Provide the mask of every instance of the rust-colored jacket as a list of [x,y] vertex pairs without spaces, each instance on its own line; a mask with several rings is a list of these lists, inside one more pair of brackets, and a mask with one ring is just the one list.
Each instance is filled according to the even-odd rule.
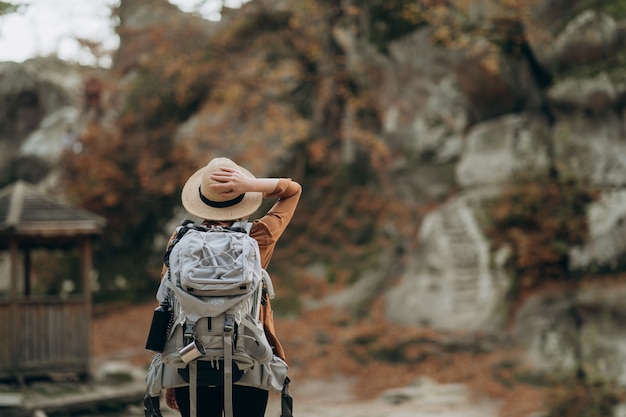
[[[267,268],[273,254],[276,243],[288,225],[296,209],[302,190],[300,185],[296,182],[289,179],[281,178],[274,191],[263,196],[266,198],[277,198],[278,200],[270,210],[261,218],[254,221],[250,234],[258,243],[261,257],[261,267]],[[260,314],[260,318],[264,326],[266,335],[270,343],[273,347],[276,355],[286,360],[285,352],[281,344],[276,335],[273,318],[273,311],[267,296],[265,302],[262,306]],[[162,278],[167,270],[166,269],[164,264],[162,271]],[[170,243],[175,235],[175,231],[170,239]]]

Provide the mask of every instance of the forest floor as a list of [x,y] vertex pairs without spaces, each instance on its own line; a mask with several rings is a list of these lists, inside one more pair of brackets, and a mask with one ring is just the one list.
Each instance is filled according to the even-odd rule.
[[[374,305],[370,317],[358,319],[330,308],[306,311],[296,318],[275,318],[277,332],[287,353],[290,366],[291,390],[296,417],[410,417],[527,417],[540,414],[551,391],[532,377],[532,373],[524,369],[519,353],[504,337],[453,334],[394,325],[381,318],[380,309]],[[95,364],[115,361],[128,363],[139,369],[147,369],[152,354],[143,348],[155,303],[146,304],[97,307],[93,324],[92,350]],[[279,396],[271,395],[267,416],[279,416]],[[175,416],[167,411],[163,417]]]

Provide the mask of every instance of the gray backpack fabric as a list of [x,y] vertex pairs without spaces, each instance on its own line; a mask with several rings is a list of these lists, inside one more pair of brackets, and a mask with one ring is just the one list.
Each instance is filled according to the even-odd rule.
[[[191,417],[196,417],[196,403],[195,394],[197,385],[224,385],[224,404],[225,417],[232,417],[232,384],[243,378],[242,383],[247,386],[253,375],[279,367],[278,377],[281,381],[272,380],[269,389],[274,390],[285,383],[287,366],[273,354],[259,318],[260,305],[264,286],[273,291],[269,275],[261,268],[258,244],[249,234],[251,223],[240,222],[234,224],[231,228],[217,227],[206,228],[188,224],[179,227],[176,238],[166,253],[168,272],[159,289],[157,299],[168,303],[172,312],[172,320],[168,330],[166,344],[159,358],[163,364],[175,369],[184,382],[190,386],[190,403]],[[180,379],[176,378],[176,385],[180,387]]]

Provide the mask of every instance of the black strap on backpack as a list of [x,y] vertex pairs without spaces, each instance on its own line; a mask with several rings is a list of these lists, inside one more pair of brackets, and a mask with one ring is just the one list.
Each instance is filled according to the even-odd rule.
[[144,413],[145,417],[163,417],[160,410],[159,397],[157,396],[153,397],[146,393],[143,403],[144,407]]

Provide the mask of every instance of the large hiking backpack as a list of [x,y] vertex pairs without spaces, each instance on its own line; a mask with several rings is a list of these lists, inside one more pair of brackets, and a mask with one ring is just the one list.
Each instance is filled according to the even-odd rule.
[[258,244],[249,234],[251,223],[237,221],[231,228],[216,226],[208,228],[185,222],[177,230],[177,234],[166,252],[164,260],[169,270],[158,291],[172,313],[164,347],[160,357],[163,364],[175,368],[183,382],[189,385],[191,417],[196,417],[196,386],[224,386],[224,416],[232,417],[232,383],[254,386],[267,386],[274,391],[285,391],[289,381],[286,375],[287,367],[284,361],[274,355],[264,332],[259,316],[264,288],[273,294],[272,284],[268,274],[261,268]]

